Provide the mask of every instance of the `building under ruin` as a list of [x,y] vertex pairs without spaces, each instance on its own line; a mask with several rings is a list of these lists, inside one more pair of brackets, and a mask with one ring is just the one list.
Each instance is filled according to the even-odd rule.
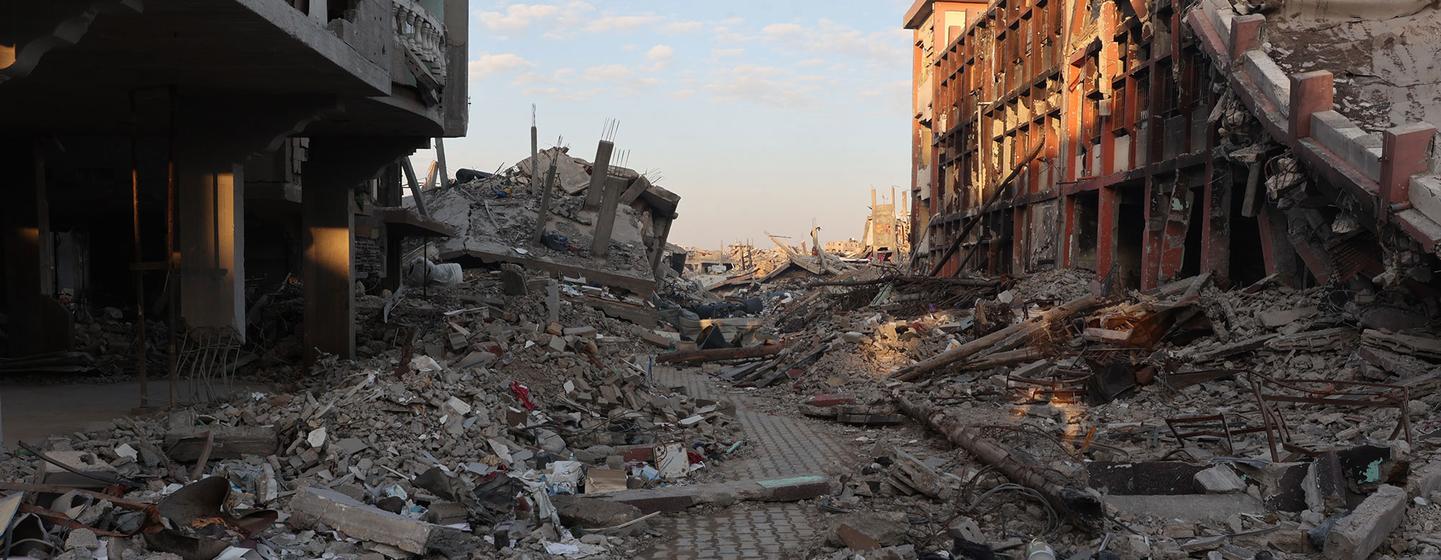
[[1295,285],[1377,277],[1389,283],[1428,282],[1441,235],[1435,128],[1422,120],[1438,118],[1433,46],[1401,41],[1405,35],[1434,33],[1438,20],[1435,3],[1413,0],[1379,3],[1228,0],[997,0],[989,2],[917,0],[905,16],[905,27],[914,31],[912,224],[917,270],[949,275],[965,269],[1016,275],[1058,266],[1091,269],[1112,288],[1150,288],[1190,275],[1209,273],[1223,285],[1245,284],[1275,273]]
[[[345,357],[354,354],[355,291],[398,281],[398,237],[445,232],[401,204],[400,160],[434,138],[463,136],[466,130],[468,9],[466,0],[0,0],[0,190],[3,194],[3,345],[11,355],[31,355],[70,348],[74,308],[114,306],[141,327],[135,338],[144,342],[146,315],[186,328],[225,330],[244,340],[250,309],[265,295],[299,278],[304,294],[304,346]],[[356,263],[362,248],[381,255],[379,263]]]

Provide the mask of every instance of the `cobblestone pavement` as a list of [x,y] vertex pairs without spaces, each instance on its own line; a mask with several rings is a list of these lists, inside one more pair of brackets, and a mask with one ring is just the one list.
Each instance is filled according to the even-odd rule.
[[[805,418],[779,416],[762,413],[746,405],[750,399],[743,391],[722,389],[703,374],[658,369],[655,381],[662,385],[686,387],[688,394],[698,398],[729,398],[737,404],[736,416],[749,446],[741,458],[718,465],[716,474],[727,480],[788,477],[804,474],[831,474],[850,469],[845,466],[855,461],[859,451],[840,427]],[[665,539],[638,554],[639,558],[666,559],[759,559],[784,557],[786,552],[807,544],[826,529],[813,503],[740,503],[724,509],[683,513],[659,518],[653,526],[666,535]]]

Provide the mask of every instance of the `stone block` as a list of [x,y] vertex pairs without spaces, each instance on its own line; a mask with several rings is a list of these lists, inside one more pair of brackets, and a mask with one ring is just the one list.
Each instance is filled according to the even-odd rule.
[[841,544],[853,550],[875,550],[900,544],[907,539],[907,524],[904,513],[894,512],[885,513],[857,513],[844,515],[833,524],[832,542]]
[[1441,176],[1430,175],[1412,177],[1409,198],[1413,207],[1431,220],[1441,223]]
[[1350,514],[1336,523],[1326,537],[1324,553],[1329,560],[1363,560],[1369,557],[1405,519],[1408,496],[1402,489],[1391,485],[1382,485]]
[[639,508],[625,503],[592,498],[564,495],[551,496],[551,501],[565,526],[591,529],[616,526],[637,519],[643,515]]

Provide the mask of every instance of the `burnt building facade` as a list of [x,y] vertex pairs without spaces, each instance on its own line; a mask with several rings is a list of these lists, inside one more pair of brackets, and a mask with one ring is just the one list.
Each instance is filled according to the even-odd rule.
[[1359,278],[1427,283],[1441,231],[1441,212],[1427,211],[1434,192],[1434,127],[1418,122],[1355,123],[1337,101],[1332,75],[1347,68],[1288,71],[1272,59],[1273,47],[1264,40],[1268,17],[1275,26],[1333,16],[1324,2],[1290,2],[1284,11],[1252,14],[1225,1],[1119,0],[998,0],[987,3],[918,0],[904,21],[915,37],[912,196],[916,269],[945,276],[968,270],[1017,275],[1059,266],[1090,269],[1110,288],[1152,288],[1180,278],[1209,272],[1222,285],[1244,284],[1275,274],[1298,286]]

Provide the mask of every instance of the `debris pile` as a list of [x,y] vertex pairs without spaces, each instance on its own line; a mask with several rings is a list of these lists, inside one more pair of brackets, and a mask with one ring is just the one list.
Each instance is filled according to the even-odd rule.
[[446,188],[424,191],[422,205],[432,217],[453,227],[460,235],[437,242],[436,258],[441,261],[508,262],[576,277],[645,296],[656,288],[655,276],[667,248],[665,241],[680,198],[634,170],[602,164],[598,166],[570,156],[567,148],[551,148],[496,174],[467,173],[467,180]]
[[606,556],[647,525],[627,494],[708,482],[710,466],[745,452],[732,418],[733,403],[699,399],[651,382],[652,361],[639,349],[652,347],[634,333],[656,331],[607,316],[578,299],[592,288],[521,275],[529,295],[504,298],[507,271],[471,272],[459,286],[429,287],[429,298],[409,288],[387,298],[361,297],[361,349],[372,357],[353,362],[324,357],[289,391],[247,393],[230,400],[153,417],[117,420],[106,430],[50,439],[9,456],[0,465],[15,517],[14,552],[88,559],[105,552],[120,559],[160,551],[188,558],[291,558],[434,555],[457,558],[544,554],[573,557]]
[[[1441,403],[1441,339],[1410,294],[1359,285],[1290,289],[1269,278],[1240,289],[1222,290],[1205,274],[1148,291],[1103,298],[1107,287],[1073,271],[1053,271],[1009,283],[954,278],[960,298],[903,276],[819,283],[770,315],[784,336],[785,349],[772,355],[746,356],[709,368],[717,378],[744,386],[784,386],[774,397],[804,415],[854,426],[866,441],[891,443],[859,466],[823,510],[842,513],[829,543],[814,552],[838,558],[864,550],[907,544],[913,554],[947,548],[954,555],[1017,552],[1032,546],[1054,547],[1060,557],[1108,552],[1119,557],[1289,557],[1365,558],[1374,552],[1412,557],[1441,553],[1441,544],[1420,529],[1434,520],[1441,476],[1434,411]],[[959,458],[904,438],[910,420],[964,450]],[[884,527],[886,515],[901,515],[904,539],[880,538],[855,526]],[[914,295],[945,305],[898,305]],[[862,514],[864,523],[843,521]]]

